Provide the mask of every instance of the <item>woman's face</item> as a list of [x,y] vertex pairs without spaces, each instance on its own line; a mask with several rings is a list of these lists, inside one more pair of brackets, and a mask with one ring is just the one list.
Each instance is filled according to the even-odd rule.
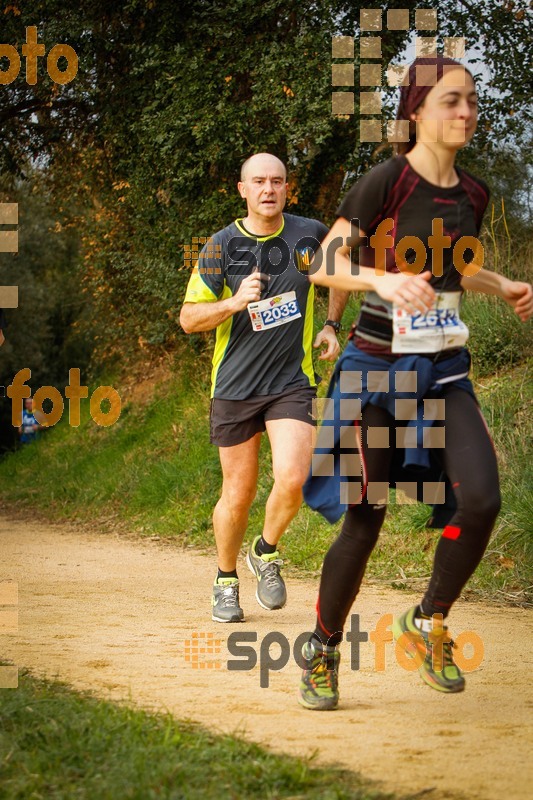
[[417,123],[417,142],[437,142],[454,149],[458,149],[466,145],[471,139],[476,129],[477,123],[477,96],[473,79],[469,72],[459,67],[447,71],[427,95],[423,103],[413,116]]

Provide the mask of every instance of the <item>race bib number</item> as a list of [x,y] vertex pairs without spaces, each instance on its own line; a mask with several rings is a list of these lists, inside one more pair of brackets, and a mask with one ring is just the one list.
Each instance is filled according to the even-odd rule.
[[272,298],[268,298],[248,305],[248,310],[251,320],[252,326],[254,331],[262,331],[271,329],[287,323],[301,317],[299,306],[296,297],[296,293],[293,291],[278,295]]
[[459,311],[461,292],[442,292],[437,295],[434,305],[425,313],[416,313],[412,315],[393,304],[393,330],[392,353],[434,353],[447,349],[461,347],[467,342],[469,334],[468,327],[460,320]]

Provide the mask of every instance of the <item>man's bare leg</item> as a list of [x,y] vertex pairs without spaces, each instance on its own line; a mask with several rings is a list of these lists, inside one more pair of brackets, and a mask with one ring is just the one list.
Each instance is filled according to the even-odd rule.
[[218,555],[218,567],[225,572],[230,572],[236,569],[237,559],[247,527],[249,511],[257,490],[258,461],[261,433],[257,433],[254,437],[241,444],[229,447],[219,447],[219,453],[223,476],[222,494],[214,510],[213,523]]
[[274,480],[274,484],[266,505],[263,539],[270,544],[276,545],[284,532],[297,513],[302,503],[302,488],[308,475],[311,461],[315,430],[313,426],[303,421],[290,419],[278,419],[265,422],[271,446]]
[[280,574],[281,562],[276,551],[276,546],[284,531],[299,509],[302,499],[302,487],[308,474],[313,442],[313,426],[299,420],[281,419],[267,421],[266,425],[271,445],[274,477],[274,485],[266,504],[264,528],[262,538],[258,534],[253,540],[248,551],[247,564],[257,577],[257,585],[256,598],[261,606],[269,610],[280,609],[285,605],[287,597],[285,584]]

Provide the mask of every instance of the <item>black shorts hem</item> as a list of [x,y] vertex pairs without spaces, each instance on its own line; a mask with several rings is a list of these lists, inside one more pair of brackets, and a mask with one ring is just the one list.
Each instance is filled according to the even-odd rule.
[[313,413],[313,401],[316,396],[316,387],[297,387],[277,395],[255,396],[242,400],[228,400],[213,398],[211,402],[210,421],[210,442],[218,447],[229,447],[244,443],[256,435],[265,431],[267,420],[292,419],[312,425],[316,424]]

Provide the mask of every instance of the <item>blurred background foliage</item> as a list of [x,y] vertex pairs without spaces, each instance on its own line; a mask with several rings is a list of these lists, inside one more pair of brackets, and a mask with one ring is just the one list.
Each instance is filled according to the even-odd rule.
[[[288,163],[290,175],[289,211],[331,222],[341,194],[374,161],[374,145],[358,141],[358,114],[342,119],[331,114],[331,35],[358,35],[359,11],[369,3],[313,0],[233,0],[229,2],[170,0],[81,0],[75,5],[53,0],[0,5],[0,40],[21,50],[28,25],[36,25],[47,52],[56,43],[68,43],[79,55],[79,71],[74,81],[61,87],[49,79],[44,58],[40,58],[37,84],[26,84],[24,58],[19,78],[1,87],[0,200],[20,203],[20,253],[0,255],[0,284],[19,283],[22,300],[17,311],[8,311],[8,339],[0,355],[0,382],[5,384],[16,370],[30,365],[33,384],[65,385],[69,365],[98,372],[109,359],[122,363],[179,346],[178,310],[189,274],[183,266],[183,244],[219,229],[244,210],[234,187],[242,161],[255,151],[270,150]],[[529,183],[531,156],[527,111],[528,96],[527,3],[487,0],[483,4],[438,0],[439,36],[465,36],[485,80],[480,86],[482,117],[473,145],[462,154],[462,163],[483,176],[491,185],[496,215],[487,229],[493,238],[502,232],[506,268],[524,275],[524,264],[514,260],[531,230]],[[400,63],[411,33],[381,30],[383,63]],[[396,0],[379,5],[383,10],[410,7],[412,25],[416,8],[429,5]],[[388,90],[388,108],[393,116],[394,92]]]
[[[79,56],[79,74],[63,87],[51,82],[41,57],[36,85],[26,83],[24,58],[19,78],[0,87],[0,202],[19,203],[19,253],[0,253],[0,285],[19,285],[20,308],[7,311],[6,342],[0,351],[0,486],[2,499],[22,507],[26,501],[54,516],[95,520],[106,514],[140,524],[145,534],[170,535],[195,546],[212,546],[210,519],[220,480],[217,452],[208,443],[206,420],[212,334],[185,336],[176,322],[189,274],[182,247],[221,228],[245,210],[235,188],[241,163],[252,153],[268,149],[289,166],[288,211],[332,223],[339,199],[363,171],[389,154],[358,140],[359,115],[336,117],[331,114],[331,36],[354,34],[357,77],[359,13],[369,2],[282,0],[212,2],[208,0],[80,0],[75,4],[49,0],[0,3],[0,41],[22,49],[28,26],[35,25],[47,52],[57,43],[70,44]],[[531,62],[528,2],[437,0],[439,37],[466,36],[470,68],[479,75],[480,121],[474,140],[460,155],[460,163],[489,182],[493,196],[482,227],[487,266],[515,278],[531,278],[531,173],[533,153],[529,109]],[[502,470],[504,507],[488,551],[473,588],[520,604],[531,596],[531,453],[531,327],[522,325],[510,308],[496,298],[473,295],[465,300],[464,315],[470,328],[476,390],[493,434]],[[24,366],[32,370],[31,386],[67,386],[69,367],[79,367],[83,384],[111,383],[119,387],[124,406],[119,423],[106,430],[90,423],[71,429],[67,415],[34,446],[12,454],[17,438],[2,390]],[[416,588],[430,571],[430,533],[425,546],[405,531],[424,530],[427,508],[393,505],[371,568],[373,579]],[[306,569],[317,569],[333,531],[304,508],[286,538],[289,561]],[[381,30],[383,64],[405,62],[412,47],[413,32]],[[259,525],[271,478],[267,448],[264,442],[258,500],[253,512],[252,531]],[[383,10],[409,7],[411,14],[432,4],[396,0],[378,5]],[[317,291],[316,328],[327,313],[325,291]],[[394,117],[396,90],[384,90],[386,117]],[[356,316],[361,297],[351,297],[344,323]],[[324,389],[332,366],[318,361]]]

